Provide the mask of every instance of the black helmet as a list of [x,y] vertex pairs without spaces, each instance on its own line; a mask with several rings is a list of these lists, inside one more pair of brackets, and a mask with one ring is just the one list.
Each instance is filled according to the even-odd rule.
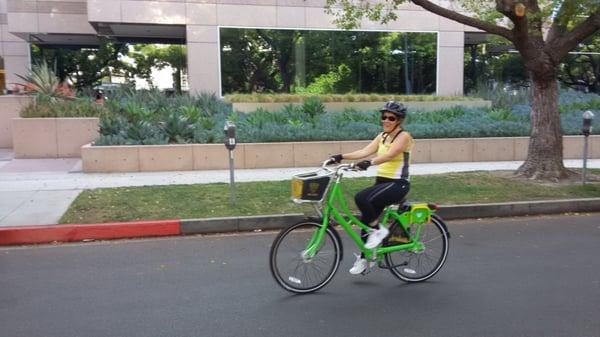
[[398,117],[403,119],[406,115],[407,110],[405,106],[401,103],[399,103],[395,101],[389,101],[385,103],[385,104],[380,110],[380,112],[388,112],[392,113]]

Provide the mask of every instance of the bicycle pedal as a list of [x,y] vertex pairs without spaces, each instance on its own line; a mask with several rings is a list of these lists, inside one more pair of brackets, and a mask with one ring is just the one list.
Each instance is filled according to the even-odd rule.
[[373,260],[369,260],[368,263],[367,267],[364,272],[363,270],[363,275],[365,275],[370,272],[371,272],[373,268],[377,265],[377,262]]

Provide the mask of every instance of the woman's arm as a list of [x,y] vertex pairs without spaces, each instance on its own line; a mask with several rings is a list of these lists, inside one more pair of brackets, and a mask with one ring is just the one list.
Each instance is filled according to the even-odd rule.
[[367,146],[362,149],[352,152],[343,154],[343,159],[352,160],[354,160],[364,158],[369,156],[377,152],[378,146],[379,143],[381,138],[381,134],[379,134],[376,138],[371,141]]
[[410,144],[412,138],[406,133],[401,133],[398,137],[391,145],[388,152],[380,156],[378,156],[372,159],[371,162],[372,165],[378,165],[386,162],[390,160],[402,152],[404,152]]

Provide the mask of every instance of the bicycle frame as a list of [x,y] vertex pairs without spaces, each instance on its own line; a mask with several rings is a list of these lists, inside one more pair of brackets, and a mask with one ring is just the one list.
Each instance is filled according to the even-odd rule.
[[[342,193],[341,186],[342,173],[339,173],[339,167],[334,176],[335,180],[331,185],[328,192],[322,214],[323,220],[321,228],[314,233],[302,255],[308,257],[314,257],[320,246],[327,228],[330,224],[330,218],[334,219],[352,239],[368,260],[382,259],[384,254],[395,251],[413,249],[418,250],[423,247],[419,240],[422,224],[417,227],[413,237],[413,241],[408,243],[376,248],[371,250],[365,248],[365,245],[360,236],[352,227],[353,224],[364,230],[368,230],[371,228],[362,222],[352,214],[345,201]],[[382,223],[387,223],[390,217],[394,219],[408,232],[408,226],[411,224],[409,212],[404,212],[400,213],[389,206],[383,211]]]

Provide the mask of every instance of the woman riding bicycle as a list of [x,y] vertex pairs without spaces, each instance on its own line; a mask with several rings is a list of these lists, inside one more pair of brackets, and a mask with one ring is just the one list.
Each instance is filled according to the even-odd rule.
[[[337,154],[331,157],[330,163],[339,163],[342,159],[357,160],[376,154],[374,158],[356,163],[356,167],[365,170],[372,165],[379,165],[374,185],[356,193],[355,201],[362,215],[360,220],[374,229],[369,231],[365,247],[369,249],[374,249],[382,242],[389,233],[388,229],[380,223],[377,227],[378,218],[386,206],[400,202],[407,194],[409,190],[409,170],[410,152],[414,143],[412,136],[402,128],[407,109],[402,104],[394,101],[389,101],[380,109],[383,131],[372,142],[362,149],[353,152],[342,154]],[[350,270],[350,274],[359,274],[366,270],[368,262],[361,254]],[[362,232],[363,238],[367,234]]]

